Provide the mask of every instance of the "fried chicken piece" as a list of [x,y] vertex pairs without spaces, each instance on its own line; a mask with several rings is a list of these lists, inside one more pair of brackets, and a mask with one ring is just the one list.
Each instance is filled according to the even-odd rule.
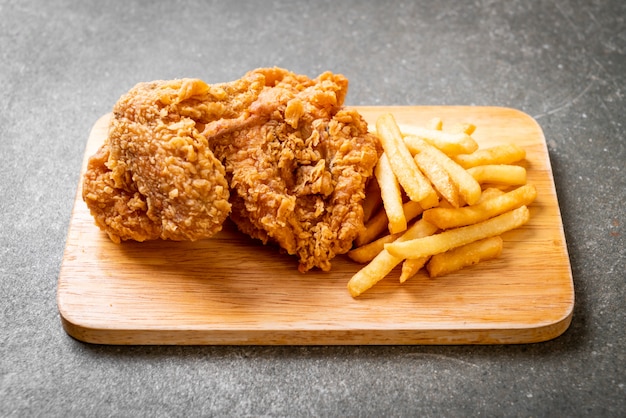
[[198,79],[186,79],[140,83],[120,98],[113,108],[113,116],[105,143],[89,161],[83,184],[83,197],[98,226],[108,234],[112,241],[129,240],[143,241],[156,239],[195,240],[209,237],[220,230],[230,211],[229,188],[223,167],[210,150],[207,139],[201,132],[207,123],[217,120],[228,120],[242,117],[263,87],[262,78],[257,76],[243,79],[237,82],[211,86]]
[[108,137],[102,147],[89,161],[83,187],[83,197],[98,225],[116,242],[130,239],[141,241],[154,239],[193,240],[209,237],[218,231],[229,212],[241,231],[265,243],[275,242],[287,252],[298,257],[301,273],[316,267],[328,271],[334,257],[349,250],[355,237],[363,227],[363,200],[365,186],[382,151],[378,139],[368,132],[367,124],[356,111],[342,108],[349,82],[345,77],[327,72],[314,79],[278,68],[252,70],[239,80],[228,83],[208,85],[200,80],[190,79],[139,83],[116,103]]
[[251,104],[247,127],[226,133],[209,124],[204,131],[214,152],[225,166],[231,189],[232,218],[242,232],[265,243],[272,241],[279,244],[286,252],[299,257],[299,271],[304,272],[316,267],[328,272],[335,256],[349,251],[355,237],[363,227],[363,210],[361,204],[366,183],[382,151],[378,139],[368,132],[367,124],[357,112],[342,108],[349,81],[344,77],[327,72],[314,79],[277,68],[252,70],[246,77],[263,76],[265,84],[256,101]]

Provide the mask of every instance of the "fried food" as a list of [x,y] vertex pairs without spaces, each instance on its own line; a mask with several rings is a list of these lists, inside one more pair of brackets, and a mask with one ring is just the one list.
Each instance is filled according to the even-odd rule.
[[402,132],[407,136],[419,137],[439,149],[447,155],[468,154],[472,153],[478,149],[478,144],[466,131],[471,132],[471,125],[458,128],[459,132],[453,133],[449,132],[445,132],[440,129],[431,129],[419,127],[409,126],[402,127]]
[[390,163],[392,170],[401,186],[412,201],[418,202],[425,209],[436,206],[438,202],[437,194],[429,182],[418,167],[405,143],[401,132],[392,114],[383,114],[377,119],[376,124],[377,133]]
[[372,260],[353,275],[347,285],[348,290],[353,297],[357,297],[381,280],[407,257],[396,256],[387,251],[386,247],[390,245],[418,240],[424,237],[429,237],[437,231],[437,227],[422,219],[414,223],[391,244],[384,244],[384,249],[375,256]]
[[447,229],[470,225],[480,222],[499,215],[524,205],[528,206],[535,200],[537,193],[534,185],[526,184],[518,188],[499,196],[488,199],[475,205],[460,207],[462,208],[433,208],[428,210],[423,213],[423,218],[442,229]]
[[392,242],[399,237],[403,233],[397,233],[395,234],[391,234],[385,235],[369,243],[353,249],[348,252],[347,255],[350,259],[356,262],[364,264],[367,263],[377,256],[384,248],[384,244]]
[[[115,104],[108,136],[98,152],[89,159],[83,185],[83,197],[98,226],[106,232],[112,241],[132,240],[143,241],[156,239],[195,240],[209,237],[220,230],[230,211],[229,194],[224,168],[211,152],[207,138],[200,133],[208,121],[236,111],[230,102],[224,100],[228,95],[222,88],[212,87],[197,78],[139,83]],[[248,94],[247,89],[236,92],[244,96]]]
[[481,184],[491,184],[505,186],[514,186],[527,184],[527,176],[526,169],[520,166],[507,164],[491,164],[489,165],[481,165],[468,168],[467,171],[475,180]]
[[402,232],[407,229],[407,220],[404,214],[403,207],[403,202],[402,191],[399,182],[393,172],[387,155],[383,152],[375,169],[375,175],[377,180],[381,187],[381,196],[384,208],[388,221],[388,231],[393,234]]
[[431,257],[420,257],[422,258],[410,259],[405,259],[403,262],[399,279],[399,283],[403,283],[417,274],[429,261]]
[[481,262],[499,257],[502,252],[503,246],[503,239],[499,236],[495,236],[472,242],[445,252],[434,255],[430,260],[427,266],[427,269],[431,278],[443,276]]
[[[355,240],[354,243],[357,247],[364,245],[373,241],[380,236],[386,231],[390,232],[388,216],[385,208],[383,207],[365,224],[365,228],[360,231]],[[404,213],[404,217],[408,223],[418,216],[422,214],[423,210],[419,203],[411,201],[408,201],[402,204],[402,209]]]
[[[442,199],[430,206],[423,201],[416,201],[406,189],[407,180],[401,181],[401,174],[413,171],[402,158],[390,159],[381,158],[375,168],[376,177],[382,171],[393,171],[386,179],[379,178],[381,189],[378,193],[383,201],[383,208],[366,225],[355,241],[355,248],[347,254],[354,261],[367,264],[352,276],[347,286],[351,296],[357,297],[391,272],[398,264],[402,263],[399,280],[402,284],[425,267],[431,277],[439,277],[483,261],[498,257],[502,251],[503,241],[500,235],[527,223],[530,217],[528,206],[535,200],[537,192],[533,184],[526,184],[526,170],[521,166],[511,164],[525,158],[525,150],[514,144],[507,144],[485,149],[478,149],[478,144],[470,137],[477,127],[469,123],[455,125],[451,130],[443,132],[443,121],[439,118],[431,118],[427,128],[406,127],[401,130],[391,115],[385,114],[379,117],[376,124],[384,150],[383,158],[395,152],[398,156],[407,152],[412,156],[417,168]],[[403,233],[387,235],[372,241],[381,234],[388,220],[390,233],[393,218],[399,210],[397,205],[387,204],[384,193],[395,188],[396,184],[402,186],[409,199],[403,206],[416,205],[419,210],[409,217],[404,209],[407,230]],[[433,229],[419,236],[413,236],[416,227],[426,225]],[[500,188],[520,185],[516,189],[506,192]],[[401,141],[404,146],[396,146]],[[411,224],[414,217],[418,220]]]
[[479,240],[503,234],[503,233],[521,226],[528,222],[530,215],[528,208],[525,205],[518,208],[481,222],[457,228],[449,229],[437,234],[418,239],[400,242],[398,241],[384,245],[385,250],[395,257],[403,258],[420,258],[442,253],[451,249]]
[[454,157],[455,161],[464,168],[477,167],[475,166],[494,164],[511,164],[525,159],[526,155],[526,150],[515,144],[503,144],[492,147],[478,150],[474,152],[466,154],[461,154]]
[[84,178],[83,197],[98,225],[116,242],[127,240],[145,241],[154,239],[195,240],[210,237],[218,231],[229,214],[241,231],[265,243],[273,242],[299,258],[299,270],[303,272],[313,268],[329,270],[331,258],[350,251],[354,239],[363,228],[365,188],[382,151],[378,138],[368,132],[368,125],[358,112],[343,107],[349,81],[343,76],[327,72],[314,79],[278,68],[264,68],[248,72],[240,79],[226,83],[209,85],[198,79],[169,80],[138,84],[116,103],[108,137],[98,152],[90,158]]
[[459,194],[467,204],[474,204],[479,200],[481,192],[481,186],[465,169],[456,163],[447,155],[427,142],[418,137],[412,136],[406,136],[404,139],[409,149],[412,154],[423,154],[435,164],[443,168],[449,175],[452,182],[457,189]]
[[414,158],[419,168],[429,180],[433,186],[439,193],[452,207],[460,207],[460,199],[458,191],[451,179],[449,174],[440,164],[425,153],[417,153]]
[[224,166],[231,187],[232,219],[243,232],[265,243],[277,242],[286,252],[297,256],[301,273],[317,267],[327,272],[331,266],[331,259],[350,250],[354,239],[363,227],[363,209],[361,204],[365,196],[364,190],[382,151],[378,139],[368,132],[368,125],[358,112],[342,107],[349,83],[345,77],[327,72],[314,79],[276,68],[254,70],[247,76],[260,76],[264,81],[263,89],[250,107],[248,118],[255,122],[226,134],[208,124],[204,132]]

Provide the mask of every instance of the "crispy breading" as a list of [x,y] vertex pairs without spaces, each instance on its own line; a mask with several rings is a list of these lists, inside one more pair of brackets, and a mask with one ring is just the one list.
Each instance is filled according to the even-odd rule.
[[229,83],[208,85],[201,80],[189,79],[140,83],[116,102],[108,138],[97,154],[90,158],[83,188],[83,195],[97,223],[115,241],[131,239],[139,241],[154,239],[192,240],[210,237],[219,230],[229,212],[241,231],[265,243],[275,242],[287,252],[298,257],[301,273],[317,267],[329,271],[332,258],[349,250],[354,239],[363,227],[363,202],[365,186],[382,151],[378,138],[368,132],[368,125],[357,112],[343,107],[349,81],[344,76],[327,72],[314,79],[278,68],[264,68],[250,71],[240,79]]
[[[228,184],[224,176],[224,168],[209,149],[207,138],[199,132],[211,120],[240,114],[240,110],[233,107],[232,94],[219,86],[210,86],[198,79],[177,80],[140,83],[119,99],[114,108],[108,136],[100,149],[89,161],[83,184],[83,197],[96,221],[114,242],[130,239],[140,241],[157,239],[194,240],[209,237],[220,230],[230,211]],[[248,85],[239,90],[247,93]],[[250,103],[243,103],[243,109]]]
[[255,70],[248,74],[262,74],[265,78],[265,87],[251,107],[251,117],[258,117],[262,122],[226,135],[216,134],[209,140],[216,155],[224,163],[231,188],[232,218],[242,231],[264,242],[276,242],[288,253],[299,257],[299,270],[304,272],[316,267],[326,271],[330,269],[332,258],[349,250],[355,237],[363,227],[363,210],[361,205],[367,180],[371,177],[381,149],[378,139],[368,132],[367,124],[357,112],[342,107],[349,83],[345,77],[327,72],[313,79],[276,68]]

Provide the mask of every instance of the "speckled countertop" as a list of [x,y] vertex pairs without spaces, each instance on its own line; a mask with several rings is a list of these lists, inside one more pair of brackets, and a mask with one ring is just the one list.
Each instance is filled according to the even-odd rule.
[[[381,416],[622,416],[626,415],[626,275],[625,222],[626,4],[622,1],[364,1],[92,2],[54,1],[0,1],[0,416]],[[125,347],[88,345],[72,339],[62,329],[56,303],[57,282],[86,139],[92,124],[111,108],[116,99],[138,81],[194,76],[212,83],[231,80],[256,67],[277,65],[312,77],[325,70],[343,73],[350,79],[349,105],[488,105],[518,108],[534,117],[545,132],[574,276],[576,302],[571,327],[561,336],[545,343],[509,346]]]

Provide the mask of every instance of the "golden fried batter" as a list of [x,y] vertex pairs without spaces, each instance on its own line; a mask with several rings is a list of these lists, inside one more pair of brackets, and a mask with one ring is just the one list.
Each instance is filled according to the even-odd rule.
[[220,230],[230,211],[229,188],[224,175],[224,168],[209,149],[207,138],[199,133],[209,121],[238,113],[227,99],[233,99],[223,88],[210,86],[198,79],[169,80],[138,84],[116,103],[107,139],[96,155],[90,158],[83,186],[83,196],[98,226],[105,230],[113,241],[130,240],[142,241],[155,239],[194,240],[209,237]]
[[363,227],[362,203],[366,183],[382,151],[378,139],[368,132],[366,123],[356,111],[342,108],[349,82],[345,77],[327,72],[314,79],[278,68],[252,70],[239,80],[228,83],[208,85],[200,80],[190,79],[139,83],[116,103],[108,138],[97,154],[90,158],[83,186],[83,196],[97,223],[116,242],[129,239],[140,241],[153,239],[194,240],[209,237],[218,231],[232,208],[231,218],[243,232],[264,242],[277,242],[287,253],[298,256],[301,273],[317,267],[329,271],[332,258],[349,250],[355,237]]
[[274,241],[290,254],[296,254],[300,260],[299,269],[302,273],[315,267],[325,270],[330,270],[332,258],[349,250],[355,237],[363,226],[362,202],[366,182],[371,175],[381,151],[378,139],[367,132],[367,124],[356,111],[342,108],[349,81],[345,77],[327,72],[313,80],[281,69],[256,69],[248,74],[262,74],[265,79],[265,87],[251,106],[251,118],[258,118],[260,122],[225,135],[210,129],[205,130],[215,153],[225,166],[231,188],[232,218],[242,231],[264,242]]

